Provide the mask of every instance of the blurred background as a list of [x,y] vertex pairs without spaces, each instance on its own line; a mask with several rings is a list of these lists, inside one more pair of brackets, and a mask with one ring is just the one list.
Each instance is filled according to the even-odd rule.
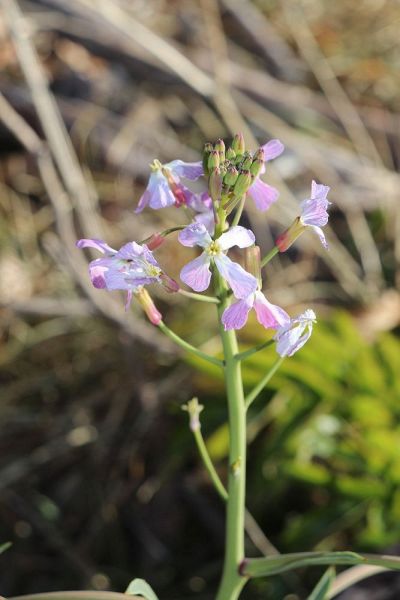
[[[178,209],[134,214],[153,160],[199,160],[204,143],[242,131],[251,150],[275,137],[287,146],[284,154],[268,166],[266,180],[280,190],[280,199],[267,214],[257,214],[250,203],[245,217],[265,252],[297,214],[298,203],[308,195],[312,178],[331,187],[331,216],[327,236],[331,248],[327,253],[311,233],[302,236],[290,252],[275,258],[265,272],[268,298],[294,314],[309,306],[317,312],[319,322],[307,347],[286,362],[253,406],[248,426],[249,448],[248,508],[257,522],[248,522],[247,554],[334,549],[398,552],[400,545],[400,336],[400,213],[399,209],[400,103],[399,3],[380,0],[329,2],[325,0],[185,0],[68,0],[26,1],[2,0],[0,18],[0,214],[0,363],[1,367],[0,494],[0,543],[10,540],[13,547],[0,556],[0,592],[4,596],[65,589],[124,590],[133,577],[147,578],[162,600],[213,599],[223,554],[224,510],[199,460],[181,405],[196,394],[203,405],[203,434],[223,480],[228,443],[223,385],[217,369],[183,356],[146,321],[136,306],[125,315],[122,295],[92,289],[87,273],[87,255],[73,247],[78,237],[100,237],[115,247],[186,220]],[[214,310],[155,289],[153,293],[167,323],[187,339],[212,353],[219,351]],[[249,584],[243,599],[303,600],[321,574],[320,568]],[[343,600],[393,600],[400,595],[400,575],[382,575],[339,597]],[[156,255],[171,276],[177,276],[189,253],[171,236]],[[245,362],[245,389],[255,384],[276,357],[270,349]],[[244,348],[266,337],[253,320],[240,336]]]

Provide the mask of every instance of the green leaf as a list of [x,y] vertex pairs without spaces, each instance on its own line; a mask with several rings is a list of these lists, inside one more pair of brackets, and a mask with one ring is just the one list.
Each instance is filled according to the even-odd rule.
[[331,566],[324,574],[316,586],[307,599],[308,600],[328,600],[328,593],[331,587],[331,585],[335,577],[335,569]]
[[139,595],[143,596],[147,600],[159,600],[155,593],[150,586],[144,579],[135,578],[129,585],[125,593],[129,595]]
[[343,551],[341,552],[313,552],[295,553],[272,557],[249,559],[245,560],[241,571],[243,576],[258,577],[276,574],[302,567],[314,565],[348,565],[365,564],[385,567],[389,569],[400,570],[400,557],[385,555],[360,554],[349,551]]
[[0,547],[0,554],[1,554],[10,548],[12,544],[10,543],[12,542],[5,542],[7,543],[3,543]]

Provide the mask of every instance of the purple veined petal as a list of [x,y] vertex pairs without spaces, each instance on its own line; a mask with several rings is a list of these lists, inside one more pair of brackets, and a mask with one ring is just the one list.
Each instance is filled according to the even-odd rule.
[[308,327],[305,329],[299,326],[295,328],[288,331],[282,336],[277,338],[277,350],[278,354],[282,357],[288,356],[289,357],[294,355],[307,341],[310,337],[312,332],[312,328]]
[[150,192],[146,189],[143,194],[139,200],[138,205],[134,212],[137,214],[143,211],[149,203],[150,199]]
[[99,289],[103,289],[107,287],[105,277],[105,273],[109,268],[107,264],[101,259],[93,260],[89,265],[89,273],[92,284],[95,288]]
[[191,208],[196,212],[202,213],[207,211],[212,210],[212,200],[206,191],[200,194],[191,194],[191,196],[187,202],[187,205]]
[[248,193],[253,199],[258,210],[263,211],[268,210],[273,203],[278,199],[279,193],[277,189],[267,184],[257,177],[249,189]]
[[151,174],[144,197],[146,195],[146,203],[153,209],[157,210],[175,204],[175,197],[170,188],[168,181],[161,170],[156,170]]
[[204,174],[204,171],[202,161],[199,161],[190,163],[186,163],[180,159],[169,162],[163,166],[170,169],[173,174],[193,181],[197,179]]
[[107,270],[104,274],[107,289],[111,291],[116,290],[131,290],[135,291],[138,287],[151,284],[159,281],[159,277],[147,276],[144,274],[136,275],[128,270],[124,270],[114,267]]
[[209,286],[211,280],[210,257],[204,252],[198,257],[187,264],[181,269],[180,276],[181,280],[195,291],[198,292],[205,291]]
[[289,322],[289,323],[278,329],[277,333],[274,337],[277,343],[277,351],[280,356],[291,356],[301,348],[307,341],[311,335],[313,324],[316,320],[316,316],[313,310],[308,309],[303,313]]
[[222,315],[222,321],[225,330],[236,329],[240,329],[246,324],[248,317],[249,312],[253,306],[254,294],[251,295],[232,304],[226,309]]
[[133,293],[131,289],[130,288],[127,292],[127,294],[125,304],[125,311],[128,311],[129,307],[130,307],[133,295]]
[[274,139],[261,146],[264,152],[264,159],[266,162],[275,158],[279,156],[284,150],[284,145],[278,139]]
[[212,240],[204,224],[198,222],[194,222],[179,232],[178,238],[181,244],[188,247],[192,247],[196,245],[201,247],[205,247],[210,244]]
[[257,279],[252,275],[247,272],[237,263],[232,262],[226,255],[220,254],[214,257],[214,260],[220,274],[229,284],[236,298],[241,299],[248,297],[256,291],[258,284]]
[[313,179],[311,186],[311,199],[322,199],[326,200],[327,199],[327,195],[331,187],[320,184],[317,184]]
[[329,202],[325,199],[307,199],[302,201],[300,205],[300,210],[301,214],[300,218],[302,225],[319,226],[323,226],[327,224],[329,216],[327,212]]
[[290,323],[290,317],[282,308],[269,302],[261,291],[255,292],[254,307],[258,322],[266,328],[271,328],[276,329]]
[[241,226],[234,226],[228,231],[222,234],[217,240],[219,245],[222,250],[226,250],[234,246],[237,246],[241,248],[245,248],[250,246],[255,243],[255,237],[252,231]]
[[206,212],[197,214],[195,217],[195,222],[202,224],[207,230],[211,237],[214,233],[215,227],[215,221],[214,214],[213,210],[211,210]]
[[142,257],[143,253],[143,247],[135,242],[133,241],[122,246],[115,256],[118,258],[128,260],[133,260],[139,258],[137,257]]
[[85,248],[89,247],[94,248],[104,254],[104,253],[108,255],[113,256],[117,251],[110,247],[107,243],[102,240],[96,239],[81,239],[76,242],[76,246],[79,248]]
[[323,231],[320,227],[316,226],[312,226],[313,231],[316,233],[320,240],[324,248],[327,249],[329,248],[326,238]]

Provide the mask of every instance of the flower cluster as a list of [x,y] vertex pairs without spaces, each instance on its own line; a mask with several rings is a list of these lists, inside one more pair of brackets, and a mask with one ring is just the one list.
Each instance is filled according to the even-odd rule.
[[[192,221],[185,227],[175,228],[156,234],[145,243],[129,242],[117,251],[101,240],[83,239],[76,242],[79,248],[91,247],[101,252],[104,256],[89,263],[89,272],[93,286],[110,290],[125,290],[127,294],[126,307],[129,307],[132,297],[137,298],[152,322],[157,325],[161,322],[161,317],[144,286],[159,284],[168,292],[182,291],[177,283],[163,271],[152,252],[160,246],[165,236],[179,229],[178,240],[184,247],[201,248],[201,253],[185,265],[180,272],[180,280],[198,295],[208,289],[213,281],[218,301],[225,301],[221,318],[225,330],[242,328],[246,323],[250,311],[254,309],[258,322],[264,327],[275,331],[276,350],[280,356],[292,356],[310,337],[316,317],[311,309],[292,319],[284,309],[269,302],[262,291],[261,276],[261,262],[253,231],[238,224],[248,196],[252,198],[257,209],[265,212],[278,198],[279,192],[260,178],[266,172],[266,163],[280,155],[285,148],[279,140],[271,140],[253,152],[246,150],[243,136],[237,133],[228,149],[222,139],[205,146],[202,161],[189,163],[178,160],[163,164],[156,159],[151,166],[151,175],[146,189],[138,203],[137,214],[147,207],[155,210],[167,207],[184,207],[192,212]],[[323,246],[327,247],[325,236],[321,228],[327,224],[329,202],[326,197],[330,188],[312,181],[311,196],[300,204],[299,213],[290,227],[277,238],[274,252],[285,252],[307,228],[311,228],[318,236]],[[228,256],[228,251],[235,246],[253,256],[252,268],[246,269]],[[207,189],[199,193],[190,190],[181,180],[195,181],[203,177],[208,182]],[[230,226],[229,221],[231,213],[235,215]]]

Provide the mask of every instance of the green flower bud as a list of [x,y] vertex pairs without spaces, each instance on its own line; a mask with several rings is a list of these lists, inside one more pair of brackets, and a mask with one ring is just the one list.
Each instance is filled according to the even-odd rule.
[[209,192],[211,199],[215,202],[219,202],[221,197],[222,187],[222,178],[219,167],[216,167],[211,170],[209,177]]
[[236,197],[241,197],[246,193],[252,182],[252,178],[250,172],[247,170],[242,170],[239,174],[233,190]]
[[257,278],[260,288],[262,284],[261,281],[261,262],[260,247],[255,245],[250,247],[246,248],[245,253],[245,270]]
[[224,183],[228,186],[234,186],[237,180],[239,174],[237,169],[233,166],[230,166],[227,170],[227,172],[224,178]]
[[203,154],[203,167],[205,174],[208,174],[208,159],[210,154],[213,149],[213,147],[211,143],[207,142],[204,147]]
[[232,148],[236,153],[240,155],[244,153],[245,149],[245,143],[244,139],[243,134],[239,133],[234,136],[234,138],[232,142]]
[[229,147],[226,151],[226,158],[227,160],[231,160],[235,159],[236,155],[236,154],[235,150],[231,147]]
[[240,165],[242,170],[249,170],[252,164],[253,160],[253,159],[250,153],[248,152],[246,152],[243,157],[241,165]]
[[260,147],[254,154],[253,156],[253,160],[262,160],[264,163],[265,161],[264,151],[262,147]]
[[225,144],[223,140],[219,138],[215,144],[214,148],[219,154],[220,163],[223,163],[225,160]]
[[264,161],[260,159],[254,159],[250,167],[250,172],[253,177],[254,178],[258,176],[260,174]]
[[218,151],[214,150],[212,150],[209,155],[207,164],[209,172],[211,172],[214,168],[219,167],[220,163],[219,155]]

